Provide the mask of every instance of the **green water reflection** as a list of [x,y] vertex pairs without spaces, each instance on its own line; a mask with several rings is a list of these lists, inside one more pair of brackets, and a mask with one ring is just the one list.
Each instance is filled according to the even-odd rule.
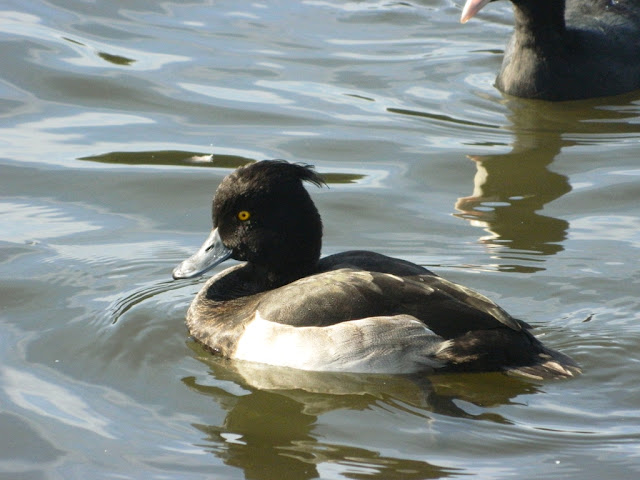
[[[214,358],[196,344],[191,344],[192,350],[210,369],[211,379],[200,383],[194,376],[181,379],[187,387],[213,399],[226,413],[223,422],[211,425],[195,424],[195,428],[205,434],[204,443],[196,445],[221,458],[227,465],[242,468],[245,478],[260,479],[283,478],[309,479],[317,478],[332,465],[340,466],[348,478],[408,479],[446,478],[462,473],[458,469],[443,466],[427,460],[386,454],[378,450],[333,442],[321,427],[323,415],[339,410],[362,411],[381,409],[402,412],[413,417],[416,427],[429,431],[432,414],[485,421],[506,425],[511,423],[500,415],[487,411],[472,413],[458,404],[487,408],[510,404],[513,398],[526,393],[535,393],[538,387],[522,380],[498,374],[435,376],[427,379],[395,376],[306,372]],[[223,387],[226,381],[242,388],[247,394],[230,393]]]

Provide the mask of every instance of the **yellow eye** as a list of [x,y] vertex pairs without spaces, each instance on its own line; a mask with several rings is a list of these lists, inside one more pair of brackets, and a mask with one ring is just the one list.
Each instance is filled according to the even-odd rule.
[[248,211],[244,210],[239,212],[238,211],[237,218],[241,221],[246,221],[250,218],[251,214]]

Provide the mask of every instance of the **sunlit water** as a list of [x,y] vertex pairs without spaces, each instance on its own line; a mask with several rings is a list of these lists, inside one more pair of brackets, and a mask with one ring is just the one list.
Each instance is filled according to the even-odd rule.
[[[249,478],[253,479],[312,478],[636,478],[640,473],[640,212],[640,96],[636,95],[557,105],[505,98],[491,86],[513,21],[508,2],[497,2],[466,26],[458,23],[461,1],[381,2],[374,1],[238,2],[93,2],[61,0],[0,3],[0,478]],[[533,324],[546,343],[576,358],[586,373],[576,380],[538,384],[497,374],[436,376],[416,382],[401,378],[302,374],[213,359],[189,339],[183,323],[186,308],[204,280],[172,282],[170,269],[195,250],[210,227],[210,198],[220,180],[234,167],[263,158],[282,158],[314,164],[328,178],[330,189],[309,188],[325,220],[324,254],[360,247],[411,260],[489,295],[511,312]]]

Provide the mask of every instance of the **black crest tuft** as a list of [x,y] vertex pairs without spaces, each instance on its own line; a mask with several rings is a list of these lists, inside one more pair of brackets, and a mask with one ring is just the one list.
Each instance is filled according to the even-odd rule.
[[276,159],[278,160],[264,160],[243,167],[237,170],[233,175],[236,176],[235,181],[249,180],[260,188],[260,186],[264,187],[273,183],[278,184],[285,184],[292,181],[297,182],[307,181],[319,187],[326,186],[326,183],[323,177],[315,171],[313,166],[300,163],[290,163],[284,160]]

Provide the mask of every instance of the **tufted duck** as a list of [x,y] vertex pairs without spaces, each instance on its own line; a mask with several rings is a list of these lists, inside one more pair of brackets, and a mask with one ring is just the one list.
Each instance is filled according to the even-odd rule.
[[173,277],[177,279],[197,276],[229,258],[245,262],[226,269],[207,281],[190,306],[186,321],[191,335],[215,353],[230,358],[305,370],[405,374],[441,371],[506,371],[534,378],[561,378],[575,376],[581,370],[570,358],[545,346],[531,334],[529,325],[511,316],[488,298],[470,289],[446,280],[417,264],[367,251],[349,251],[320,258],[322,230],[321,218],[302,182],[307,181],[319,186],[324,184],[322,177],[309,166],[277,160],[266,160],[239,168],[222,180],[213,200],[213,230],[199,251],[174,269]]

